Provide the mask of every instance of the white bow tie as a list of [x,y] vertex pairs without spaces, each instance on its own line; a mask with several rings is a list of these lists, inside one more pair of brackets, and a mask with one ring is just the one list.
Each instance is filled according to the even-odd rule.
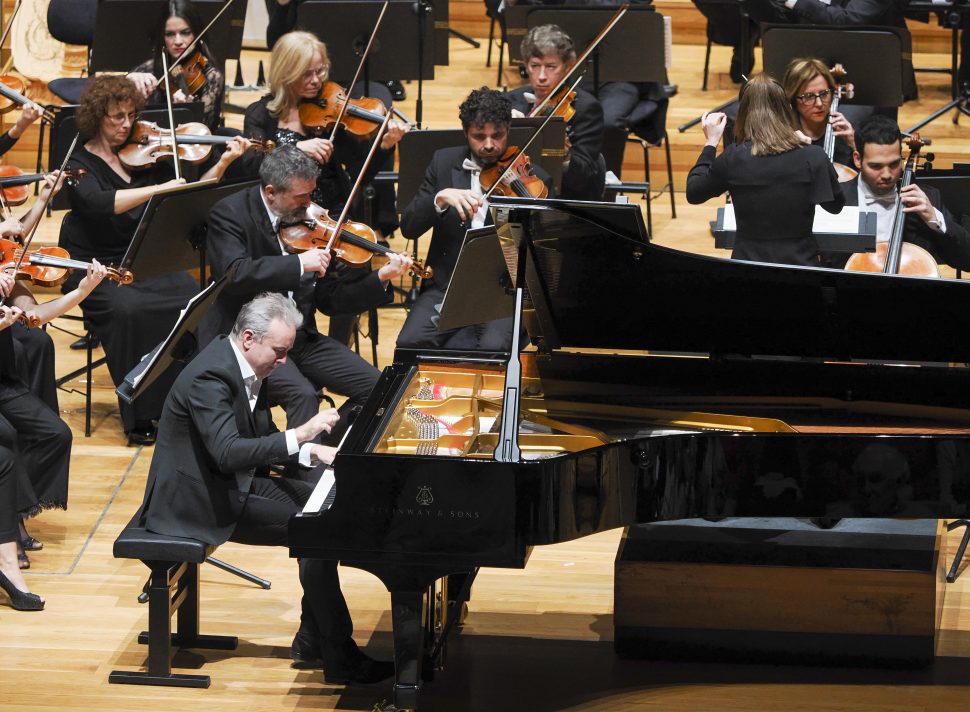
[[473,173],[479,173],[482,171],[482,167],[478,163],[473,160],[469,158],[464,158],[462,165],[462,169],[467,170]]
[[895,206],[896,200],[896,192],[892,192],[888,194],[879,196],[870,194],[865,196],[866,205],[880,204],[889,207]]

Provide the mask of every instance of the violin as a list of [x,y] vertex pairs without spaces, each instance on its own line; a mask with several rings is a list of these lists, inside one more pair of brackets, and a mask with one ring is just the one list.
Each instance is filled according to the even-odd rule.
[[[839,182],[847,182],[855,179],[858,173],[855,169],[834,161],[835,137],[834,128],[830,120],[826,127],[823,140],[823,147],[830,162],[832,162],[837,174]],[[836,86],[830,108],[830,114],[838,111],[841,98],[854,98],[854,85],[845,81],[846,71],[842,64],[836,64],[830,71],[836,82]]]
[[171,80],[169,86],[172,91],[181,90],[185,96],[189,97],[201,91],[206,83],[205,69],[209,64],[207,57],[197,49],[190,57],[177,66],[173,66],[169,73]]
[[[91,263],[72,260],[68,252],[61,247],[43,247],[25,253],[20,244],[8,239],[0,238],[0,269],[7,271],[17,266],[17,272],[13,276],[18,280],[24,280],[43,287],[58,287],[66,280],[70,269],[87,269]],[[115,268],[107,267],[107,277],[121,284],[131,284],[135,276],[129,271],[121,271]]]
[[[332,132],[339,120],[339,126],[359,140],[371,140],[383,121],[387,111],[382,101],[371,97],[351,98],[337,82],[325,81],[316,98],[302,100],[298,108],[301,124],[316,136],[328,131]],[[398,115],[407,120],[395,109],[391,109]]]
[[[4,164],[0,169],[0,200],[10,206],[18,206],[26,202],[28,195],[27,186],[32,183],[43,181],[47,174],[41,173],[24,174],[19,167]],[[64,171],[68,184],[73,185],[86,174],[87,170],[82,168],[75,171]]]
[[[120,150],[118,154],[123,165],[132,170],[141,170],[151,167],[158,160],[172,158],[172,133],[170,129],[159,127],[155,122],[141,121],[136,122],[128,141]],[[190,122],[176,126],[175,132],[179,160],[194,164],[202,163],[208,158],[214,145],[224,145],[230,142],[234,137],[212,135],[207,126],[198,122]],[[251,149],[270,153],[275,147],[275,142],[251,140]]]
[[533,173],[530,158],[516,146],[509,146],[504,153],[495,164],[482,170],[479,179],[483,191],[508,197],[519,197],[540,199],[548,197],[548,189],[544,181]]
[[555,109],[551,113],[552,116],[562,118],[564,122],[568,123],[574,116],[576,112],[573,103],[576,97],[576,92],[565,86],[558,91],[548,97],[546,101],[537,103],[528,114],[529,117],[533,117],[547,114],[546,108],[551,104],[555,105]]
[[[872,253],[856,253],[850,257],[845,267],[848,271],[873,272],[937,278],[940,276],[938,265],[930,253],[920,246],[903,241],[904,228],[906,220],[901,197],[897,197],[891,237],[887,242],[877,243],[876,251]],[[922,146],[930,143],[929,139],[921,140],[918,134],[913,134],[907,141],[910,150],[901,181],[901,188],[912,183],[919,151]]]
[[[22,94],[27,90],[22,80],[12,75],[0,75],[0,114],[7,113],[17,107],[35,103]],[[52,112],[48,110],[43,110],[42,115],[42,120],[53,123],[54,117]]]
[[[333,234],[338,221],[330,217],[327,210],[311,202],[304,219],[299,222],[281,225],[280,238],[289,251],[296,254],[315,248],[325,248],[329,246],[335,258],[352,267],[361,267],[367,264],[375,254],[385,255],[394,251],[378,243],[376,235],[370,227],[362,223],[350,221],[345,221],[338,235]],[[411,275],[426,279],[433,277],[433,268],[424,266],[416,260],[411,267]]]

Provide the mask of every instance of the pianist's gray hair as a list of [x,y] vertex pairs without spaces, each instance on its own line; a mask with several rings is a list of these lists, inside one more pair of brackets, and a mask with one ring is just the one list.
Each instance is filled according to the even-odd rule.
[[558,25],[551,24],[533,27],[521,42],[521,55],[527,63],[530,58],[542,58],[555,52],[563,64],[572,64],[576,58],[576,53],[573,41]]
[[242,307],[237,317],[231,333],[232,338],[238,340],[244,331],[249,330],[253,332],[255,340],[261,342],[268,332],[273,319],[277,319],[288,325],[298,328],[303,324],[303,316],[298,310],[293,300],[280,293],[263,292]]
[[307,181],[316,182],[320,171],[319,165],[315,161],[292,144],[288,144],[277,147],[274,151],[263,158],[259,171],[260,180],[263,187],[270,185],[284,193],[288,190],[294,178]]

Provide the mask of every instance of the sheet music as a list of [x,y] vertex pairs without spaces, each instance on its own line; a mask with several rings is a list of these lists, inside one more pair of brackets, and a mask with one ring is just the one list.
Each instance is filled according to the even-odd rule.
[[664,28],[664,48],[665,68],[669,71],[672,67],[672,21],[670,16],[663,16]]
[[[815,215],[813,223],[813,233],[844,234],[859,234],[859,208],[855,206],[845,206],[839,214],[830,214],[819,206],[815,206]],[[736,232],[737,227],[733,204],[729,203],[724,206],[723,229],[730,232]]]

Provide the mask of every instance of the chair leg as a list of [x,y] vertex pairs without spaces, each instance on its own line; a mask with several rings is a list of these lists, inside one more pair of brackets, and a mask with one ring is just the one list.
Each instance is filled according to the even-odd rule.
[[85,400],[86,405],[85,420],[85,437],[91,437],[91,419],[92,397],[93,363],[93,355],[92,334],[90,330],[86,330],[86,354],[87,360],[86,377]]
[[670,197],[672,219],[677,219],[676,211],[674,190],[672,169],[671,156],[669,137],[665,129],[662,139],[665,149],[667,168],[668,189]]
[[498,54],[499,59],[498,63],[498,67],[496,85],[500,87],[502,84],[502,79],[504,59],[504,54],[507,42],[506,41],[506,34],[505,29],[500,27],[500,33],[501,37],[500,48]]
[[708,38],[706,46],[705,60],[703,74],[702,91],[707,91],[708,87],[708,81],[709,65],[712,43],[709,37]]
[[[645,140],[641,139],[641,145],[643,150],[644,164],[644,181],[649,186],[651,185],[649,151],[649,143]],[[647,191],[644,195],[647,203],[647,213],[648,233],[649,239],[653,239],[652,220],[652,200],[649,187]]]
[[487,54],[486,67],[491,67],[492,47],[494,39],[494,35],[495,23],[496,21],[494,17],[491,18],[488,42],[488,49]]

